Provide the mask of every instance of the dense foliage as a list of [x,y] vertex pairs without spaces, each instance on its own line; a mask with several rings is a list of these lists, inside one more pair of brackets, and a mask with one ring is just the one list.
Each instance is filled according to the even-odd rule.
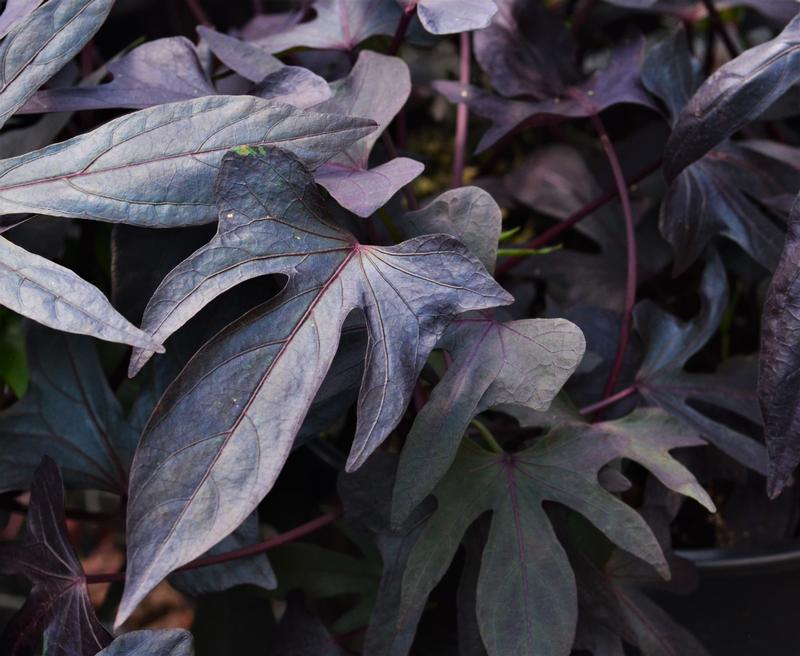
[[[0,563],[3,585],[1,654],[13,656],[339,655],[703,655],[708,649],[649,598],[648,590],[690,590],[693,568],[673,547],[764,545],[795,536],[799,514],[792,474],[800,460],[800,202],[799,18],[794,0],[606,0],[332,0],[236,3],[195,0],[8,0],[0,17],[0,371],[4,383],[0,425]],[[158,610],[164,594],[186,614]]]

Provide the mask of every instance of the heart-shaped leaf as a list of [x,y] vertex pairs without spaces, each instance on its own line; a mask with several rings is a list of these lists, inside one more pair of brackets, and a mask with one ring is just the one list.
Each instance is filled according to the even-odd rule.
[[465,440],[451,469],[433,493],[439,504],[411,553],[403,581],[402,610],[415,613],[447,570],[468,527],[485,512],[492,511],[491,526],[478,578],[477,613],[481,636],[490,656],[509,656],[543,653],[567,656],[572,647],[577,615],[575,580],[566,555],[555,534],[542,504],[546,501],[557,502],[583,515],[618,546],[657,568],[664,577],[670,572],[656,539],[639,514],[600,486],[596,476],[603,465],[622,456],[645,466],[668,487],[693,498],[713,511],[713,503],[688,470],[668,455],[672,448],[702,445],[702,441],[684,425],[657,409],[640,410],[621,420],[596,424],[563,423],[523,452],[496,454],[484,450]]
[[800,80],[800,15],[797,15],[776,38],[747,50],[721,67],[703,83],[678,117],[675,128],[665,148],[664,173],[669,181],[674,180],[681,171],[723,141],[758,117]]
[[416,8],[420,22],[427,31],[439,35],[466,32],[486,28],[490,23],[492,18],[497,12],[497,6],[493,0],[397,0],[399,4],[407,10]]
[[33,656],[43,634],[49,656],[93,656],[111,642],[111,637],[97,618],[88,595],[84,572],[68,538],[64,510],[64,490],[58,467],[53,460],[45,457],[35,473],[27,519],[25,535],[21,541],[0,543],[0,574],[26,577],[33,586],[25,605],[8,624],[0,640],[0,648],[6,656]]
[[510,299],[462,244],[445,234],[416,238],[393,247],[366,246],[332,223],[314,179],[294,155],[280,151],[248,148],[227,154],[215,187],[220,209],[220,230],[212,242],[176,268],[158,289],[143,321],[159,334],[172,332],[212,299],[244,279],[276,272],[290,276],[288,284],[278,297],[232,324],[194,357],[162,398],[144,433],[133,463],[128,511],[128,578],[117,621],[123,621],[147,592],[169,572],[204,552],[236,528],[271,488],[336,351],[343,322],[354,309],[364,311],[369,335],[365,372],[358,404],[359,418],[347,469],[355,469],[372,453],[401,419],[420,371],[449,322],[459,313],[510,303]]
[[135,631],[120,636],[110,645],[97,654],[97,656],[193,656],[194,652],[192,636],[188,631],[177,629],[153,631],[155,630]]
[[100,290],[84,280],[68,269],[27,251],[4,238],[0,237],[0,304],[16,312],[47,326],[68,332],[94,336],[104,340],[163,351],[162,347],[145,333],[138,329],[117,312]]
[[322,165],[314,177],[342,206],[361,217],[369,217],[381,207],[401,188],[422,173],[424,165],[408,158],[397,158],[369,170],[369,157],[375,143],[394,117],[406,103],[411,90],[410,74],[407,65],[399,58],[386,56],[364,50],[360,55],[348,77],[332,85],[333,98],[315,107],[315,111],[338,115],[366,117],[378,123],[377,129]]
[[242,145],[278,145],[300,156],[307,165],[314,168],[372,131],[374,123],[367,120],[310,113],[251,97],[215,96],[154,107],[115,119],[84,135],[17,157],[0,161],[0,213],[34,212],[49,215],[90,219],[151,227],[171,227],[207,223],[217,219],[211,184],[224,154],[232,148]]
[[51,0],[28,15],[0,45],[0,126],[35,93],[37,89],[54,75],[81,50],[103,24],[113,5],[114,0]]

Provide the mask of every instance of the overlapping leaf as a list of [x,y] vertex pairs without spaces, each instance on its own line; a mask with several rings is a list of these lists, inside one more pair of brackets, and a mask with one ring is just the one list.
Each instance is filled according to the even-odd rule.
[[32,11],[0,44],[0,126],[34,94],[36,90],[72,59],[93,36],[104,22],[115,0],[52,0]]
[[376,35],[392,35],[395,31],[401,16],[402,11],[394,0],[317,0],[313,5],[316,15],[312,20],[294,25],[254,41],[256,45],[270,53],[277,53],[297,47],[305,47],[326,50],[350,51],[356,48],[360,42]]
[[437,35],[452,34],[482,29],[488,26],[497,11],[497,6],[493,0],[397,0],[398,4],[408,10],[416,7],[418,17],[425,30]]
[[800,339],[800,323],[798,319],[798,306],[800,302],[800,289],[798,285],[798,272],[800,268],[800,202],[796,202],[790,217],[787,237],[782,256],[773,276],[763,311],[759,368],[758,393],[765,424],[765,437],[769,454],[769,491],[771,496],[776,496],[792,479],[792,474],[800,459],[800,382],[797,377]]
[[139,434],[125,419],[118,401],[107,383],[91,340],[31,326],[28,332],[28,357],[31,381],[29,391],[23,399],[0,414],[0,491],[27,490],[34,472],[45,455],[59,463],[67,484],[71,488],[100,489],[123,494],[127,493],[127,474]]
[[[777,223],[777,213],[769,209],[770,201],[783,195],[796,186],[797,169],[778,158],[742,145],[720,140],[709,153],[680,172],[671,183],[661,208],[660,230],[672,246],[675,254],[675,271],[680,272],[694,262],[714,236],[722,235],[735,242],[767,269],[775,268],[783,237]],[[649,51],[642,72],[642,80],[646,87],[663,102],[674,124],[688,108],[687,103],[699,81],[699,65],[690,55],[685,36],[682,32],[677,32]]]
[[484,513],[491,510],[492,521],[478,579],[477,614],[482,639],[490,656],[542,653],[569,655],[577,618],[577,602],[574,575],[542,505],[546,501],[561,503],[584,516],[618,546],[657,568],[664,577],[670,572],[657,541],[640,515],[601,487],[596,478],[601,467],[615,458],[626,457],[648,468],[665,485],[713,509],[713,503],[688,470],[668,455],[671,449],[703,444],[694,432],[661,411],[652,409],[638,411],[621,420],[596,424],[567,423],[557,427],[526,450],[516,453],[492,454],[465,440],[451,469],[433,493],[439,504],[413,549],[404,575],[401,610],[408,613],[418,610],[447,569],[467,528]]
[[157,631],[151,630],[135,631],[122,635],[115,639],[113,643],[98,653],[97,656],[193,656],[194,652],[192,636],[188,631],[178,629]]
[[365,246],[331,223],[312,176],[294,156],[276,149],[244,149],[227,155],[216,184],[221,226],[214,240],[174,270],[158,289],[144,323],[160,335],[172,332],[213,298],[242,280],[270,273],[286,273],[290,281],[278,297],[234,323],[198,353],[166,393],[150,420],[134,459],[128,515],[128,564],[126,588],[118,619],[123,621],[147,592],[167,574],[211,547],[239,525],[272,487],[310,405],[331,364],[345,319],[354,310],[363,310],[370,338],[358,407],[358,425],[347,467],[356,469],[388,435],[404,413],[417,376],[442,333],[456,314],[509,303],[512,298],[502,291],[465,247],[447,235],[416,238],[393,247]]
[[321,166],[314,177],[341,205],[359,216],[368,217],[380,208],[403,186],[418,176],[424,169],[423,164],[401,156],[374,168],[369,168],[370,153],[381,133],[405,104],[411,91],[411,81],[407,65],[399,58],[389,57],[364,50],[360,55],[348,77],[332,85],[333,98],[315,107],[315,111],[332,114],[365,117],[373,120],[379,125],[376,130]]
[[[587,78],[575,67],[575,44],[561,21],[557,20],[538,0],[497,0],[498,10],[489,28],[475,33],[475,52],[481,67],[487,72],[493,85],[504,97],[496,96],[481,89],[452,82],[435,82],[434,87],[452,102],[466,103],[474,113],[492,121],[492,126],[483,136],[478,147],[479,151],[488,148],[522,124],[535,125],[560,117],[575,118],[591,116],[615,104],[630,103],[653,107],[652,103],[639,82],[639,71],[644,51],[642,38],[627,38],[623,44],[613,51],[607,66]],[[533,99],[509,99],[522,96]]]
[[37,8],[45,0],[7,0],[5,7],[0,18],[0,37],[4,37]]
[[99,289],[82,279],[70,270],[21,248],[5,238],[0,237],[0,304],[41,324],[68,332],[94,336],[104,340],[163,351],[160,345],[118,313]]
[[0,648],[6,656],[34,656],[42,635],[46,644],[48,656],[93,656],[111,642],[111,637],[97,618],[88,595],[83,569],[69,542],[65,526],[63,485],[58,468],[54,461],[45,457],[35,473],[25,535],[19,542],[0,543],[0,574],[24,576],[34,585],[25,605],[9,623],[0,639]]
[[712,444],[742,464],[761,473],[766,473],[766,454],[762,444],[700,411],[692,402],[701,402],[739,415],[756,424],[761,423],[756,394],[756,377],[754,367],[745,361],[731,371],[721,371],[715,374],[690,374],[683,371],[685,363],[705,345],[717,329],[727,303],[727,282],[724,268],[718,256],[711,252],[702,280],[700,290],[702,305],[700,314],[687,324],[664,311],[650,301],[643,301],[637,305],[634,316],[636,327],[642,337],[645,347],[645,357],[636,376],[636,387],[644,398],[686,422]]
[[17,157],[0,161],[0,213],[38,212],[42,214],[126,223],[148,227],[173,227],[211,222],[217,218],[212,192],[212,183],[224,153],[240,145],[276,145],[295,153],[312,169],[372,131],[373,123],[367,120],[310,113],[251,97],[216,96],[152,107],[111,121],[84,135]]
[[800,81],[800,15],[797,15],[775,39],[749,49],[721,67],[703,83],[677,118],[675,128],[665,149],[664,172],[669,181],[674,180],[680,172],[750,122],[756,119],[793,86]]

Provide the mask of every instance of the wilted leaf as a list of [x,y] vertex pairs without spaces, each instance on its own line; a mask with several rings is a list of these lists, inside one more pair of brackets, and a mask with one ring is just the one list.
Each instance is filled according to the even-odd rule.
[[81,50],[102,25],[111,9],[115,0],[51,0],[30,13],[0,44],[0,126],[35,93],[37,89],[54,75]]
[[47,326],[68,332],[89,335],[106,340],[163,351],[162,347],[145,333],[134,326],[115,310],[100,290],[82,279],[70,270],[23,249],[4,238],[0,237],[0,304],[22,315]]
[[91,219],[151,227],[171,227],[211,222],[217,218],[211,184],[224,154],[238,145],[279,145],[302,158],[312,169],[372,131],[373,123],[367,120],[310,113],[251,97],[216,96],[159,106],[133,113],[111,121],[89,133],[15,158],[0,161],[0,213],[36,212],[51,215]]
[[45,457],[35,473],[27,519],[25,536],[18,542],[0,542],[0,574],[22,576],[29,580],[33,586],[25,605],[8,624],[0,640],[0,649],[5,656],[33,656],[43,634],[49,656],[93,656],[111,642],[111,637],[97,618],[88,596],[83,569],[69,542],[65,524],[63,483],[55,461]]
[[357,61],[348,77],[332,85],[333,98],[315,107],[315,111],[337,115],[366,117],[375,121],[378,126],[376,130],[321,166],[314,177],[341,205],[359,216],[368,217],[389,201],[398,190],[418,176],[425,169],[422,164],[408,158],[397,158],[369,170],[369,157],[375,143],[394,117],[406,103],[411,90],[410,76],[407,65],[399,58],[385,56],[365,50],[361,52]]
[[177,629],[155,631],[151,630],[141,631],[135,631],[119,636],[107,647],[97,654],[97,656],[193,656],[194,652],[192,636],[188,631]]
[[403,12],[394,0],[318,0],[314,4],[315,16],[312,20],[294,25],[254,41],[255,45],[270,53],[278,53],[296,47],[305,47],[323,50],[337,50],[350,51],[356,48],[360,42],[376,35],[393,35]]
[[288,284],[278,297],[231,325],[197,354],[164,396],[145,431],[134,461],[128,515],[128,579],[118,620],[124,620],[143,596],[169,572],[199,555],[240,525],[272,486],[335,354],[344,321],[353,310],[363,310],[370,338],[358,407],[360,417],[347,467],[354,470],[376,449],[403,416],[416,380],[432,349],[455,315],[512,301],[461,243],[445,235],[416,238],[393,247],[365,246],[332,223],[311,175],[293,155],[277,150],[244,149],[226,156],[215,187],[220,209],[220,229],[213,241],[176,268],[158,289],[143,323],[157,334],[169,335],[217,295],[248,278],[277,272],[289,276]]
[[710,374],[690,374],[683,371],[685,363],[705,345],[718,328],[728,298],[726,274],[719,257],[712,252],[703,275],[700,290],[702,305],[700,313],[689,323],[684,323],[647,300],[640,302],[635,309],[634,320],[645,346],[645,357],[636,376],[637,389],[645,399],[686,422],[713,445],[744,465],[761,473],[766,472],[766,454],[762,444],[699,411],[691,402],[698,401],[735,413],[755,423],[760,423],[755,387],[756,383],[755,373],[746,367],[738,372]]
[[800,400],[800,381],[797,376],[800,341],[800,327],[798,309],[800,302],[800,288],[797,283],[800,269],[800,202],[796,202],[790,216],[787,237],[782,256],[773,276],[763,311],[759,365],[758,393],[765,424],[765,436],[769,457],[769,476],[768,487],[770,496],[777,496],[792,479],[792,474],[800,459]]
[[392,503],[393,521],[396,525],[405,521],[413,509],[430,493],[449,468],[457,454],[460,442],[473,417],[484,411],[503,404],[522,405],[536,411],[544,411],[580,362],[586,344],[581,332],[573,323],[558,319],[534,319],[506,322],[500,322],[491,317],[476,314],[454,320],[439,346],[452,355],[453,361],[416,418],[402,451]]
[[702,84],[678,117],[675,129],[666,146],[664,158],[664,172],[669,181],[674,180],[680,172],[724,140],[757,118],[794,85],[800,81],[800,16],[796,16],[776,38],[747,50],[721,67]]
[[574,575],[542,505],[546,501],[561,503],[584,516],[618,546],[657,568],[664,577],[670,572],[657,541],[639,514],[600,486],[596,477],[603,464],[624,456],[646,467],[667,486],[695,499],[713,511],[713,503],[688,470],[667,454],[673,448],[701,445],[702,441],[682,424],[659,410],[639,410],[622,420],[595,424],[565,423],[538,440],[533,446],[521,452],[498,454],[485,451],[466,439],[451,470],[433,493],[439,503],[411,554],[403,581],[402,609],[414,613],[446,571],[467,528],[485,512],[492,511],[492,521],[478,580],[477,612],[481,635],[491,656],[542,653],[565,656],[570,653],[577,617],[577,602]]
[[58,462],[68,486],[72,488],[105,490],[124,495],[127,491],[127,474],[139,434],[127,423],[115,395],[109,387],[91,340],[67,335],[31,325],[28,331],[28,355],[31,382],[29,391],[24,398],[0,414],[0,491],[28,489],[32,475],[45,455]]

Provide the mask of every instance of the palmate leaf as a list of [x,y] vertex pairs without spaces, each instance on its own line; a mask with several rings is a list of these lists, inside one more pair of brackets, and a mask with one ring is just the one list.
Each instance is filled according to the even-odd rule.
[[0,640],[0,650],[6,656],[33,656],[43,633],[48,656],[93,656],[111,642],[111,637],[96,617],[87,591],[84,572],[67,536],[64,512],[64,492],[60,473],[54,461],[45,457],[35,473],[25,535],[21,541],[0,543],[0,574],[24,576],[34,585],[24,606],[8,624]]
[[685,323],[648,300],[637,303],[634,314],[635,325],[644,342],[645,356],[636,375],[637,390],[647,400],[686,422],[712,444],[745,466],[761,473],[766,473],[766,451],[761,443],[717,420],[692,405],[693,401],[734,413],[758,425],[761,421],[756,394],[756,377],[754,368],[744,361],[731,371],[722,370],[713,374],[688,373],[683,370],[686,362],[705,345],[717,330],[726,307],[728,295],[726,273],[717,253],[711,252],[700,286],[701,311],[691,322]]
[[0,45],[0,126],[35,93],[38,88],[54,75],[81,50],[103,24],[113,5],[114,0],[52,0],[36,9],[20,22]]
[[171,333],[212,299],[247,278],[273,273],[289,275],[289,281],[279,297],[239,319],[203,348],[191,361],[161,399],[143,435],[133,464],[128,512],[128,578],[117,621],[123,621],[146,593],[173,569],[200,555],[239,525],[272,487],[335,353],[345,318],[355,309],[364,312],[369,335],[365,371],[358,403],[359,418],[348,467],[355,470],[387,436],[403,415],[416,380],[428,356],[450,321],[460,313],[506,304],[512,301],[461,243],[444,234],[413,239],[393,247],[362,246],[350,234],[333,225],[312,176],[293,155],[274,149],[241,149],[226,156],[215,187],[220,209],[220,225],[217,237],[174,270],[158,288],[143,323],[159,334]]
[[415,6],[420,22],[427,31],[438,35],[459,33],[486,28],[497,11],[497,6],[493,0],[397,0],[398,4],[407,9]]
[[[677,274],[693,263],[713,238],[722,235],[735,242],[754,259],[768,269],[773,269],[779,256],[783,235],[775,220],[783,217],[768,208],[773,200],[795,191],[798,170],[790,164],[770,155],[767,150],[748,147],[748,143],[723,141],[679,174],[670,185],[661,207],[659,229],[675,253],[674,269]],[[642,69],[642,83],[665,104],[668,117],[674,125],[701,79],[699,63],[690,54],[685,34],[679,30],[652,48],[648,54]]]
[[394,117],[406,103],[411,90],[410,74],[407,65],[399,58],[385,56],[365,50],[361,52],[350,74],[332,85],[333,98],[315,107],[315,111],[340,115],[365,117],[373,120],[379,125],[377,129],[322,165],[314,177],[342,206],[361,217],[369,217],[381,207],[401,188],[422,173],[424,165],[408,158],[398,157],[369,170],[369,157],[375,143]]
[[177,629],[170,630],[151,630],[135,631],[119,636],[107,647],[98,653],[97,656],[193,656],[194,652],[192,635],[188,631]]
[[466,103],[474,113],[491,121],[492,125],[479,141],[478,152],[489,148],[522,124],[534,125],[560,118],[583,118],[599,112],[615,104],[630,103],[653,107],[653,103],[639,82],[639,70],[644,52],[644,43],[640,37],[627,38],[613,51],[606,67],[587,78],[576,67],[574,54],[576,46],[565,26],[538,0],[497,0],[498,10],[489,27],[474,34],[476,58],[494,86],[504,97],[494,95],[479,88],[454,82],[436,81],[433,87],[454,103]]
[[125,223],[147,227],[173,227],[213,222],[217,217],[212,193],[213,181],[223,155],[232,148],[242,145],[278,145],[301,157],[307,165],[313,168],[372,131],[375,125],[368,120],[304,112],[287,105],[277,105],[252,97],[214,96],[149,108],[115,119],[84,135],[17,157],[0,161],[0,214],[31,212],[49,215]]
[[769,457],[769,471],[768,489],[771,496],[777,496],[792,479],[792,474],[800,459],[800,420],[799,411],[800,383],[798,376],[800,353],[800,326],[798,310],[800,303],[800,287],[797,282],[800,268],[800,202],[796,201],[790,215],[787,237],[782,256],[773,276],[764,306],[761,331],[761,347],[759,363],[758,393],[765,424],[765,436]]
[[702,84],[678,117],[675,128],[665,148],[664,173],[669,181],[674,180],[681,171],[750,122],[756,119],[800,80],[800,14],[774,39],[749,49],[721,67]]
[[0,236],[0,304],[41,324],[67,332],[93,336],[104,340],[163,351],[160,345],[117,312],[101,291],[70,270],[35,254],[29,252]]
[[688,470],[669,456],[669,449],[703,444],[694,432],[658,409],[640,410],[621,420],[596,424],[564,423],[522,452],[498,454],[486,451],[465,440],[450,471],[434,492],[439,504],[411,553],[403,581],[402,608],[405,612],[416,612],[449,566],[468,527],[485,512],[492,511],[491,526],[478,578],[477,615],[482,638],[490,656],[510,656],[542,653],[567,656],[571,650],[577,617],[575,580],[566,555],[541,504],[547,501],[560,503],[584,516],[621,548],[654,566],[665,577],[670,571],[655,537],[638,513],[601,487],[596,476],[603,465],[622,456],[645,466],[668,487],[693,498],[713,511],[713,503]]
[[311,21],[295,24],[288,28],[256,40],[254,44],[270,53],[277,53],[297,47],[304,47],[326,50],[352,51],[361,42],[375,35],[393,35],[403,12],[394,0],[317,0],[313,5],[316,15]]
[[118,401],[107,383],[91,340],[67,335],[31,325],[28,330],[27,347],[31,379],[29,391],[23,399],[0,414],[0,491],[27,490],[34,472],[45,455],[57,461],[69,488],[98,489],[126,495],[128,470],[139,434],[125,419]]

